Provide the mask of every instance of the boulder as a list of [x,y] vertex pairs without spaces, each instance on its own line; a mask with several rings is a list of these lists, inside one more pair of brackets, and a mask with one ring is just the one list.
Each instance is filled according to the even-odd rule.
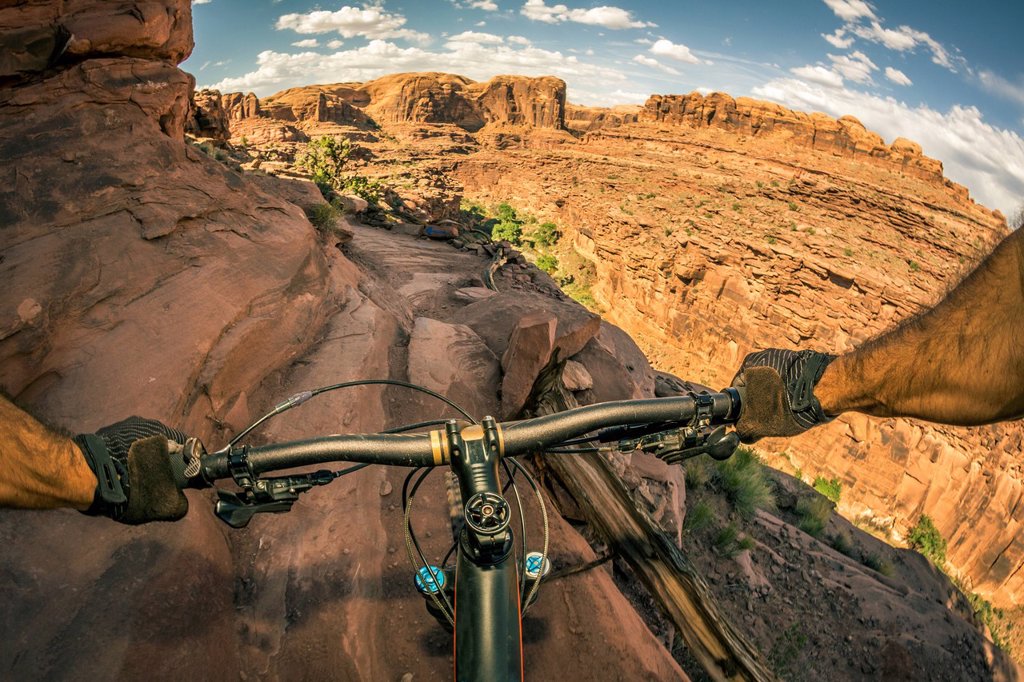
[[516,322],[501,362],[503,372],[501,397],[503,418],[510,419],[517,417],[528,400],[534,384],[541,371],[547,364],[555,347],[556,319],[550,312],[536,312],[524,316]]
[[498,414],[495,388],[501,380],[501,365],[496,357],[477,335],[466,325],[450,324],[419,316],[415,321],[409,343],[408,380],[434,390],[463,406],[476,418]]
[[554,346],[558,349],[560,358],[568,358],[580,351],[601,327],[601,319],[575,302],[525,290],[501,291],[495,296],[466,306],[454,313],[454,320],[472,327],[497,356],[503,356],[516,325],[522,317],[538,310],[550,311],[557,321]]

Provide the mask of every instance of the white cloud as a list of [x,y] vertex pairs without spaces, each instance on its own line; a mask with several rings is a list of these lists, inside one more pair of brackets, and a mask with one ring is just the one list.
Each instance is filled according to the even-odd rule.
[[274,28],[281,30],[290,29],[302,34],[318,34],[336,32],[346,39],[360,36],[370,39],[403,39],[418,43],[425,44],[431,42],[428,34],[403,28],[407,20],[403,15],[388,13],[379,6],[368,5],[361,8],[345,6],[336,11],[316,10],[304,14],[296,13],[284,15],[278,18]]
[[503,43],[504,39],[497,35],[480,32],[467,31],[448,38],[446,43],[446,47],[450,47],[461,43],[482,44],[490,44],[494,45]]
[[849,80],[860,83],[872,83],[871,72],[879,69],[863,52],[856,51],[849,55],[836,55],[828,54],[829,59],[833,62],[833,70]]
[[700,61],[690,50],[687,46],[680,44],[675,44],[669,40],[665,39],[659,39],[650,47],[650,52],[656,55],[667,57],[679,61],[694,64],[700,63]]
[[943,113],[922,105],[914,107],[891,97],[884,97],[842,88],[823,88],[795,79],[777,79],[752,89],[755,95],[796,109],[822,111],[836,117],[851,114],[890,141],[896,137],[906,137],[921,144],[926,154],[943,162],[947,177],[968,187],[975,198],[988,207],[997,208],[1007,215],[1019,204],[1024,194],[1024,140],[1015,132],[996,128],[984,121],[981,113],[976,107],[955,105]]
[[563,4],[550,6],[546,5],[545,0],[527,0],[520,10],[521,14],[532,20],[555,24],[568,21],[589,25],[595,25],[610,29],[621,29],[655,27],[654,23],[645,22],[634,19],[631,12],[614,6],[600,6],[587,9],[571,9]]
[[919,31],[907,26],[900,26],[896,29],[889,29],[884,27],[877,21],[873,21],[869,26],[861,25],[846,26],[848,30],[863,39],[880,44],[892,50],[901,51],[913,50],[920,45],[926,46],[932,53],[932,62],[951,71],[956,71],[951,57],[946,49],[926,32]]
[[661,63],[655,59],[639,54],[633,57],[634,62],[657,69],[665,73],[677,76],[682,74],[677,70]]
[[487,22],[482,20],[475,23],[475,27],[485,27]]
[[885,67],[885,76],[892,82],[899,85],[904,86],[912,85],[911,79],[906,74],[899,70],[892,67]]
[[832,70],[820,65],[806,66],[791,69],[791,72],[805,80],[832,88],[841,88],[843,85],[843,78],[839,74]]
[[978,75],[979,81],[983,88],[990,93],[1011,101],[1015,102],[1019,105],[1024,106],[1024,82],[1015,84],[996,74],[990,71],[980,71]]
[[469,0],[465,2],[459,2],[459,0],[452,0],[452,4],[459,9],[477,9],[487,11],[496,11],[499,9],[497,4],[491,0]]
[[291,43],[293,46],[301,48],[314,48],[319,46],[318,40],[314,38],[306,39]]
[[465,41],[452,43],[441,50],[431,50],[418,47],[404,47],[382,40],[372,40],[367,45],[326,55],[309,52],[294,54],[266,51],[258,55],[256,69],[240,77],[224,79],[217,83],[203,86],[218,89],[222,92],[251,91],[262,97],[286,88],[321,83],[344,81],[368,81],[386,74],[408,71],[434,71],[461,74],[477,80],[486,80],[496,75],[510,73],[531,76],[554,75],[573,82],[576,87],[598,93],[606,92],[629,80],[626,74],[619,70],[581,62],[575,56],[528,46],[522,47]]
[[832,34],[821,34],[823,38],[835,47],[839,49],[845,49],[850,47],[855,41],[855,39],[851,37],[844,37],[846,33],[845,29],[839,28]]
[[192,4],[193,6],[200,5],[209,4],[213,1],[211,0],[193,0]]
[[512,44],[524,46],[529,46],[533,43],[527,38],[522,36],[516,35],[508,36],[506,40]]
[[823,0],[826,5],[840,18],[847,22],[852,22],[862,18],[874,19],[875,15],[870,5],[862,0]]
[[344,45],[344,41],[336,39],[327,42],[326,46],[331,49],[338,49]]
[[573,102],[585,106],[593,106],[610,107],[618,105],[629,104],[635,105],[645,103],[651,94],[647,93],[617,89],[610,91],[599,88],[584,88],[570,87],[568,99]]

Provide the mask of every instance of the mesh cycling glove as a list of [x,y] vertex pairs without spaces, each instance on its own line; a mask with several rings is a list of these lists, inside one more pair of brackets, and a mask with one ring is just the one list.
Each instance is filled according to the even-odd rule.
[[819,424],[826,423],[833,419],[825,414],[813,390],[828,365],[834,360],[835,356],[808,350],[796,351],[770,349],[748,354],[731,384],[745,391],[740,417],[736,425],[737,432],[743,442],[752,443],[764,437],[780,437],[797,435]]
[[188,508],[188,503],[177,482],[182,479],[181,471],[174,471],[176,463],[183,469],[182,457],[172,457],[169,447],[171,443],[185,445],[186,435],[157,421],[134,416],[98,430],[96,434],[80,434],[74,438],[97,478],[98,484],[93,503],[84,513],[91,515],[103,515],[125,524],[137,524],[160,520],[177,520],[184,516]]

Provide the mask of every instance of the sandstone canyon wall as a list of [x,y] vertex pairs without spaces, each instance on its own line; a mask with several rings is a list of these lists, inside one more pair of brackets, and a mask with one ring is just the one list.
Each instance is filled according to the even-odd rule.
[[[850,117],[838,120],[723,95],[651,98],[637,123],[598,129],[548,155],[537,150],[469,158],[456,173],[469,196],[486,201],[507,200],[556,221],[595,272],[591,289],[605,316],[631,333],[659,368],[711,385],[727,385],[745,353],[764,346],[809,347],[831,352],[845,352],[935,302],[941,293],[1008,231],[1003,216],[974,203],[964,188],[943,178],[940,163],[921,155],[919,146],[901,139],[888,146]],[[950,544],[950,561],[974,588],[1002,605],[1015,605],[1023,591],[1024,544],[1020,543],[1022,429],[1015,424],[967,429],[849,415],[808,437],[760,444],[775,467],[843,481],[842,512],[901,537],[923,512],[933,517]]]
[[[347,83],[316,85],[288,89],[261,100],[252,94],[203,91],[197,94],[191,126],[197,131],[208,129],[211,137],[242,139],[253,142],[281,142],[306,141],[310,135],[342,132],[318,124],[329,123],[373,130],[384,124],[413,123],[451,124],[474,133],[485,127],[522,126],[539,129],[561,130],[565,128],[566,103],[564,81],[553,77],[498,76],[485,82],[476,82],[461,76],[430,72],[393,74],[365,83]],[[220,120],[217,111],[225,111],[227,128],[203,123],[212,116]]]

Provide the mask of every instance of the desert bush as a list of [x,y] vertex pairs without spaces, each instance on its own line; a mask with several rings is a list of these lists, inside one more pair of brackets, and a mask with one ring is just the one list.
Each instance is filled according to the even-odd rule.
[[360,176],[349,176],[339,179],[337,191],[342,194],[359,196],[367,201],[372,205],[377,203],[385,191],[385,187],[378,181]]
[[536,261],[537,267],[550,275],[556,271],[558,267],[558,260],[554,255],[544,254],[538,257]]
[[494,241],[507,241],[515,245],[520,245],[522,233],[520,223],[503,221],[494,225],[491,232],[491,236]]
[[708,503],[700,501],[687,511],[684,521],[684,529],[688,532],[697,532],[706,528],[712,523],[714,516],[713,511]]
[[334,206],[328,203],[324,203],[307,210],[307,217],[321,236],[328,237],[337,233],[337,227],[340,211]]
[[894,574],[894,570],[891,564],[876,553],[871,553],[863,558],[862,563],[869,568],[885,576],[890,577]]
[[833,503],[838,504],[840,500],[842,489],[841,481],[837,478],[827,479],[823,477],[819,476],[814,479],[813,485],[814,489],[820,493]]
[[298,160],[298,165],[308,172],[312,181],[316,184],[327,197],[332,190],[338,189],[338,181],[346,161],[351,151],[351,145],[348,139],[325,136],[310,141]]
[[712,482],[716,487],[724,493],[735,510],[744,518],[752,517],[756,509],[775,509],[774,494],[770,483],[764,472],[763,466],[756,454],[748,448],[740,447],[728,460],[716,462]]
[[829,543],[832,548],[844,555],[848,556],[852,556],[853,548],[852,542],[848,534],[844,532],[840,532],[829,536]]
[[820,537],[832,514],[833,508],[832,503],[826,498],[815,495],[809,495],[799,499],[796,505],[796,512],[799,520],[798,527],[805,532],[815,537]]
[[922,514],[918,521],[908,534],[908,545],[919,552],[940,568],[944,566],[946,559],[947,542],[942,536],[929,516]]
[[558,241],[560,237],[560,233],[556,224],[552,222],[545,222],[540,224],[531,232],[530,237],[535,246],[544,247],[549,247],[555,245]]

